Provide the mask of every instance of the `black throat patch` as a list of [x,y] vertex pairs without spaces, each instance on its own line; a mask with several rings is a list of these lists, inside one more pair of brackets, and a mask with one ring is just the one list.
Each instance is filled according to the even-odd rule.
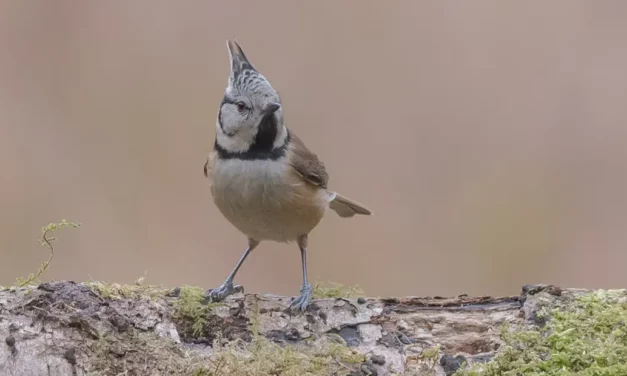
[[220,146],[216,138],[214,145],[214,149],[220,158],[225,159],[258,160],[276,160],[282,157],[286,154],[290,139],[290,131],[286,129],[287,133],[287,137],[282,145],[278,147],[274,147],[274,143],[279,131],[277,122],[275,117],[272,114],[265,117],[261,122],[259,126],[258,132],[253,143],[248,150],[240,152],[232,152],[227,150]]

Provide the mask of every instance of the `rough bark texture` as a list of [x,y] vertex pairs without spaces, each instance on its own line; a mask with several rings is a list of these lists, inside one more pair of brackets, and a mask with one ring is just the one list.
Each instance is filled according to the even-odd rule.
[[499,328],[503,323],[536,325],[536,311],[540,300],[543,306],[555,304],[576,294],[582,290],[562,290],[554,286],[525,286],[520,296],[500,297],[469,297],[464,295],[450,298],[430,297],[335,299],[317,299],[305,314],[291,314],[286,310],[291,298],[277,296],[241,294],[230,297],[222,304],[203,311],[200,323],[194,327],[194,319],[176,312],[182,289],[164,290],[159,293],[139,293],[129,297],[112,298],[85,284],[61,281],[41,284],[37,287],[0,289],[0,375],[22,376],[125,375],[192,375],[200,364],[211,362],[213,341],[251,341],[253,328],[269,340],[289,346],[313,346],[317,342],[334,339],[365,355],[365,362],[351,371],[353,375],[387,375],[424,369],[424,351],[440,346],[430,371],[434,375],[450,375],[463,363],[488,362],[500,348]]

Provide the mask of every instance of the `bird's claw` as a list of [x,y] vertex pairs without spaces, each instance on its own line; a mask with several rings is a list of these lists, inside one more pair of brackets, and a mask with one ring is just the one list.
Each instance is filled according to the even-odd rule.
[[237,293],[243,292],[243,287],[239,285],[233,285],[232,281],[228,280],[223,283],[217,288],[207,290],[204,295],[206,300],[207,299],[213,302],[218,302],[224,300],[228,296]]
[[306,311],[312,300],[312,289],[311,285],[307,284],[303,284],[300,291],[300,296],[296,298],[291,303],[289,308],[293,311],[299,311],[303,312]]

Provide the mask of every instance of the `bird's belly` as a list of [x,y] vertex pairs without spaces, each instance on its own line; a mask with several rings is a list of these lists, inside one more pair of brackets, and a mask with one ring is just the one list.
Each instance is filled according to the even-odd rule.
[[328,205],[328,195],[326,191],[312,186],[290,176],[289,167],[277,161],[229,161],[220,162],[224,166],[216,166],[212,184],[212,193],[215,204],[230,223],[247,236],[259,241],[268,240],[283,242],[295,241],[298,236],[308,234],[321,220]]

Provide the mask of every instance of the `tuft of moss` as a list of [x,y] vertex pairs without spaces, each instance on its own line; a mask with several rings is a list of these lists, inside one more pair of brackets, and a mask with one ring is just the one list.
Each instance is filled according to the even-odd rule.
[[75,228],[81,225],[78,223],[69,222],[64,219],[60,222],[56,223],[51,223],[41,228],[42,236],[40,240],[42,246],[45,246],[49,252],[49,258],[41,264],[38,270],[25,278],[16,278],[16,287],[23,287],[34,284],[39,283],[39,278],[48,268],[54,257],[54,248],[51,243],[57,240],[53,235],[56,231],[67,227],[71,227]]
[[89,281],[84,284],[89,287],[94,291],[106,299],[140,299],[148,297],[148,298],[153,299],[164,296],[172,290],[161,286],[146,285],[143,283],[144,277],[137,280],[134,284],[128,284],[108,283],[100,281]]
[[222,306],[222,303],[206,303],[203,290],[199,287],[187,286],[183,286],[180,290],[180,294],[178,299],[175,303],[173,318],[179,325],[179,330],[184,338],[196,338],[200,337],[207,332],[210,321],[212,311],[215,307]]
[[489,363],[475,365],[467,370],[459,370],[455,376],[516,376],[520,375],[531,376],[627,376],[627,307],[624,292],[597,291],[580,295],[564,306],[551,310],[548,316],[549,320],[543,328],[523,328],[515,331],[506,326],[502,330],[501,335],[504,345],[498,355]]
[[323,346],[308,348],[296,348],[291,345],[282,346],[270,341],[263,337],[255,337],[250,345],[242,341],[230,343],[222,347],[219,340],[214,341],[214,357],[210,371],[210,375],[231,375],[235,376],[254,375],[262,376],[279,375],[291,376],[312,375],[348,375],[359,370],[359,366],[366,361],[364,356],[355,352],[349,348],[336,343],[329,343]]
[[193,376],[213,376],[209,370],[210,369],[205,366],[201,366],[195,370],[192,375]]
[[[424,349],[420,355],[408,355],[406,358],[406,365],[405,363],[406,370],[400,374],[395,373],[391,373],[391,375],[404,376],[435,376],[437,373],[437,368],[441,354],[441,348],[439,344],[435,346]],[[410,345],[405,348],[407,349],[415,345]]]
[[312,299],[337,298],[354,298],[363,297],[365,294],[359,285],[349,286],[345,286],[341,284],[331,282],[326,284],[316,283],[313,289]]
[[424,361],[427,368],[426,372],[435,373],[434,370],[437,365],[440,358],[441,352],[440,345],[436,345],[436,346],[426,349],[422,352],[421,357]]

